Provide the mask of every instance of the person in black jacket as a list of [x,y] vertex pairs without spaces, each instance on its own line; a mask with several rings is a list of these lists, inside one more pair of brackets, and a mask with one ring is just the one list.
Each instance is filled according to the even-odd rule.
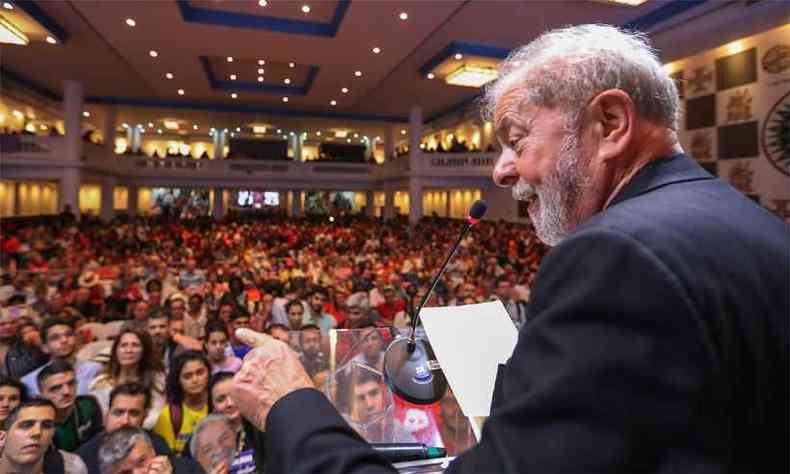
[[[788,384],[789,231],[785,224],[747,197],[713,177],[682,152],[676,133],[680,109],[676,87],[642,35],[603,25],[580,25],[549,31],[513,53],[500,68],[498,80],[486,90],[486,102],[503,150],[493,172],[498,185],[513,187],[514,198],[525,200],[539,239],[554,247],[541,265],[530,296],[526,321],[510,360],[498,370],[491,411],[478,444],[451,463],[446,472],[788,472]],[[247,356],[232,392],[243,415],[267,433],[267,472],[395,472],[342,419],[323,395],[312,387],[295,355],[277,341],[245,332],[250,344],[263,343]]]

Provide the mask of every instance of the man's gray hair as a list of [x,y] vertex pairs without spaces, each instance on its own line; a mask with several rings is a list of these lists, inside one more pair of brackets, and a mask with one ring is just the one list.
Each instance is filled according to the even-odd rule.
[[225,424],[230,431],[234,433],[234,429],[229,419],[225,415],[214,413],[203,418],[194,429],[190,440],[189,447],[192,458],[196,460],[198,459],[198,451],[200,447],[200,443],[199,439],[203,431],[210,425],[217,422]]
[[98,455],[100,471],[103,474],[111,474],[115,466],[123,461],[129,454],[135,445],[140,439],[144,440],[147,445],[151,446],[152,442],[149,436],[142,428],[127,426],[107,434],[100,447]]
[[512,52],[500,67],[498,79],[486,88],[482,106],[484,117],[491,121],[498,101],[512,89],[523,88],[522,103],[540,107],[557,107],[566,112],[569,128],[578,131],[582,111],[587,103],[598,94],[608,89],[620,89],[629,95],[641,117],[654,121],[674,130],[678,129],[680,107],[677,87],[664,68],[644,34],[621,30],[612,26],[591,24],[560,28],[546,32],[528,44]]

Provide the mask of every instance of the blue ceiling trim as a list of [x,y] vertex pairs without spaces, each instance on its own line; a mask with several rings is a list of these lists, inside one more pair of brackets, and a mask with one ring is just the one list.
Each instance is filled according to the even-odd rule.
[[261,114],[279,116],[336,119],[375,122],[400,123],[408,123],[408,117],[325,111],[311,110],[286,109],[274,107],[270,108],[216,103],[184,102],[173,100],[115,97],[99,97],[91,96],[84,100],[89,103],[103,105],[167,108],[183,110],[201,110],[219,112],[228,112]]
[[335,37],[344,18],[350,4],[350,0],[340,0],[331,20],[327,23],[274,17],[265,15],[258,15],[190,6],[189,0],[176,0],[184,21],[188,22],[230,27],[272,31],[290,34],[327,37]]
[[306,96],[309,92],[314,82],[319,69],[319,66],[310,66],[305,82],[300,85],[287,85],[271,84],[243,81],[219,80],[213,72],[208,58],[200,55],[199,59],[210,86],[214,90],[233,92],[249,92],[262,94],[283,95],[291,95]]
[[463,54],[498,59],[505,59],[510,52],[510,49],[488,45],[472,43],[461,41],[453,41],[432,58],[420,68],[420,74],[424,77],[436,67],[450,57],[458,53]]
[[53,36],[60,44],[64,44],[68,40],[70,36],[64,28],[51,17],[47,14],[34,2],[30,0],[17,0],[12,2],[11,2],[22,10],[34,19],[50,32]]
[[706,2],[708,0],[675,0],[653,10],[642,16],[621,26],[625,29],[632,30],[646,31],[654,26],[686,11],[694,8]]
[[[644,31],[660,23],[668,20],[673,17],[681,14],[706,2],[708,0],[674,0],[633,20],[621,26],[625,29]],[[449,56],[458,52],[465,53],[462,51],[457,51],[453,50],[453,45],[457,42],[453,42],[445,48],[430,61],[420,68],[420,73],[424,76]],[[439,119],[463,109],[480,96],[477,94],[468,98],[464,99],[458,103],[431,116],[427,120],[428,123]]]
[[25,77],[10,71],[11,70],[0,68],[0,81],[7,79],[14,81],[49,99],[59,101],[63,98],[58,94],[35,82]]

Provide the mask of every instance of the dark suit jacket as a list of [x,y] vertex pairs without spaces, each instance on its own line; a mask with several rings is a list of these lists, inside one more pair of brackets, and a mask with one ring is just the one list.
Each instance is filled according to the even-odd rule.
[[[788,472],[788,333],[790,234],[785,224],[734,189],[709,175],[690,159],[681,155],[646,165],[623,189],[608,208],[582,224],[544,259],[530,296],[528,323],[521,330],[513,356],[501,370],[492,413],[485,425],[481,442],[450,465],[449,472],[598,472],[602,471],[711,472]],[[283,398],[271,409],[267,425],[270,472],[384,472],[392,469],[361,441],[317,391],[304,389]]]

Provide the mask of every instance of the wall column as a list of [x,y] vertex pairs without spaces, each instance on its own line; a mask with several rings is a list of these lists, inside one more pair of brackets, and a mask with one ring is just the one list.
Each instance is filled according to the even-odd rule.
[[371,190],[366,190],[366,204],[365,215],[368,217],[375,217],[375,205],[374,192]]
[[108,221],[114,216],[114,191],[116,183],[116,178],[109,178],[104,180],[101,185],[101,202],[100,215],[103,220]]
[[60,204],[59,208],[62,212],[68,206],[76,218],[80,214],[79,203],[79,190],[81,178],[80,168],[74,167],[63,168],[61,175],[59,194],[59,198]]
[[386,220],[394,218],[394,198],[395,190],[385,190],[385,203],[383,215],[384,219]]
[[117,110],[113,107],[107,107],[105,110],[105,116],[103,132],[104,147],[107,154],[114,155],[115,145]]
[[423,213],[423,187],[421,181],[417,178],[411,178],[409,181],[409,222],[411,226],[416,225],[422,217]]
[[446,202],[445,217],[449,218],[451,215],[451,200],[450,202],[451,197],[451,193],[448,189],[448,191],[445,191],[445,200]]
[[224,190],[221,188],[216,188],[216,186],[213,190],[213,200],[212,213],[215,220],[219,220],[223,218],[225,214],[224,202],[223,198]]
[[302,213],[302,190],[292,190],[291,217],[301,217]]
[[60,203],[59,208],[62,212],[67,204],[75,216],[79,217],[80,212],[79,205],[79,189],[81,178],[81,170],[77,165],[81,159],[82,153],[82,117],[84,102],[84,93],[82,83],[75,81],[68,80],[63,82],[64,91],[63,98],[65,136],[64,137],[64,159],[73,163],[72,167],[64,168],[62,174],[60,183],[59,198]]
[[127,211],[130,216],[138,215],[138,186],[129,184],[128,188],[128,192]]
[[385,161],[393,160],[395,157],[396,129],[395,125],[391,125],[387,127],[386,132],[384,138],[384,143]]

